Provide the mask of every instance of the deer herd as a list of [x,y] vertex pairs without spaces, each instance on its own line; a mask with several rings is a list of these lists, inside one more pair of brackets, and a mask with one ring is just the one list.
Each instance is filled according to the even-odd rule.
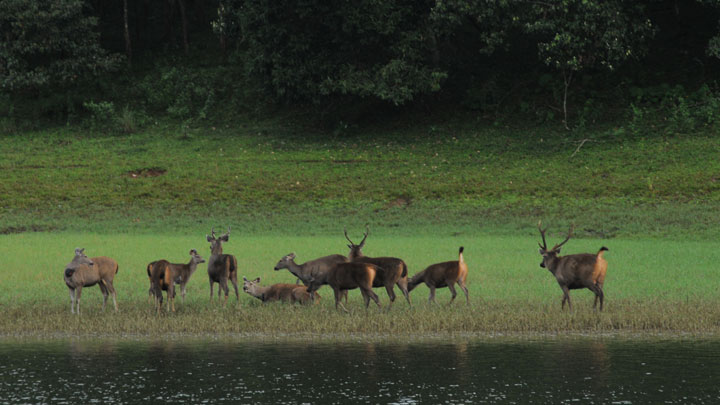
[[[367,309],[371,300],[380,308],[380,300],[373,288],[385,287],[389,300],[388,310],[396,300],[395,285],[399,288],[407,302],[411,305],[410,292],[423,282],[429,289],[428,302],[435,303],[435,288],[448,288],[452,295],[448,305],[455,300],[457,294],[455,286],[459,287],[465,295],[466,304],[470,304],[467,286],[468,266],[463,257],[464,247],[459,247],[458,260],[433,264],[409,278],[407,263],[398,257],[367,257],[361,253],[370,232],[367,226],[360,244],[355,244],[345,232],[349,250],[348,256],[334,254],[297,264],[295,252],[283,256],[274,267],[275,272],[286,268],[297,279],[295,284],[288,283],[260,286],[260,276],[253,280],[243,277],[243,291],[265,303],[276,301],[305,304],[315,303],[320,297],[317,291],[324,284],[333,289],[336,308],[349,312],[342,303],[343,297],[347,305],[348,290],[359,289]],[[563,292],[561,308],[566,304],[573,310],[568,290],[587,288],[595,294],[594,309],[599,301],[601,311],[604,303],[603,287],[607,266],[603,255],[607,248],[602,246],[595,255],[589,253],[560,256],[560,248],[572,237],[573,226],[564,240],[549,250],[545,238],[545,230],[538,221],[538,227],[542,240],[539,252],[542,257],[541,266],[553,274]],[[115,260],[104,256],[88,258],[82,249],[78,248],[72,261],[65,266],[64,277],[71,299],[71,313],[80,313],[81,288],[98,285],[103,295],[103,312],[110,294],[117,312],[117,297],[113,281],[120,268]],[[175,311],[175,286],[179,285],[183,304],[186,293],[186,286],[199,264],[207,262],[193,248],[188,263],[175,264],[163,259],[151,262],[146,266],[150,285],[149,298],[154,299],[156,311],[160,312],[163,301],[162,291],[166,291],[167,311]],[[210,245],[210,255],[207,261],[211,302],[214,295],[214,284],[218,283],[218,301],[224,292],[223,307],[227,304],[229,293],[228,280],[233,286],[239,306],[240,300],[238,289],[238,265],[235,256],[223,253],[222,243],[229,241],[230,227],[224,235],[217,237],[213,228],[206,238]]]

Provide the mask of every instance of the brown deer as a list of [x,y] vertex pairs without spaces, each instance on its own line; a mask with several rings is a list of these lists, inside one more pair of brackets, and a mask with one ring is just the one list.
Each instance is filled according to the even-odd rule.
[[181,288],[181,296],[184,305],[185,289],[186,285],[199,264],[206,261],[199,255],[195,249],[189,251],[191,258],[188,264],[176,264],[170,263],[166,260],[160,260],[153,263],[151,271],[151,287],[156,298],[157,309],[159,313],[162,302],[162,290],[167,291],[168,299],[167,301],[168,311],[172,308],[172,312],[175,312],[174,300],[175,296],[175,284],[179,284]]
[[237,261],[234,255],[223,254],[222,243],[229,240],[230,227],[224,235],[216,238],[213,227],[210,235],[206,235],[207,241],[211,243],[210,247],[211,255],[207,261],[208,273],[210,285],[210,299],[212,302],[214,282],[219,284],[218,297],[219,300],[223,290],[225,294],[225,300],[222,305],[226,306],[229,292],[228,279],[233,285],[239,307],[239,295],[237,283]]
[[378,271],[378,267],[370,263],[345,262],[336,264],[333,269],[323,274],[319,274],[317,278],[313,276],[310,278],[310,282],[307,288],[307,293],[313,293],[319,289],[322,285],[326,284],[330,285],[334,292],[336,311],[339,305],[345,312],[349,312],[340,302],[344,292],[351,289],[359,288],[364,299],[366,308],[368,308],[370,299],[372,299],[380,309],[379,299],[372,289],[374,279]]
[[369,226],[366,226],[366,231],[362,240],[359,244],[356,244],[348,237],[346,228],[344,233],[346,238],[350,243],[348,247],[350,250],[348,257],[349,261],[354,262],[371,263],[378,267],[377,273],[372,286],[375,288],[385,286],[390,301],[389,309],[396,299],[396,295],[394,291],[394,285],[397,284],[410,306],[411,304],[408,288],[408,271],[406,263],[401,259],[393,257],[367,257],[363,255],[362,251],[369,232]]
[[572,306],[568,290],[588,288],[596,295],[593,307],[595,309],[599,299],[601,311],[603,309],[604,295],[603,286],[607,268],[607,263],[602,254],[609,249],[602,246],[596,254],[578,254],[559,256],[561,246],[571,238],[573,229],[572,225],[565,240],[548,250],[544,232],[548,229],[542,230],[540,220],[537,226],[542,238],[539,252],[543,258],[540,266],[549,270],[555,277],[564,294],[560,308],[564,309],[566,300],[571,311]]
[[[306,262],[300,265],[296,264],[294,260],[296,257],[295,253],[290,253],[280,259],[274,268],[275,272],[284,269],[288,269],[297,279],[296,284],[302,282],[305,286],[309,285],[310,280],[313,276],[317,278],[321,276],[332,269],[336,264],[341,263],[348,262],[347,257],[338,254],[326,256]],[[344,292],[345,301],[347,304],[347,291]]]
[[77,248],[73,259],[69,264],[65,266],[64,277],[65,284],[68,286],[71,300],[71,313],[75,313],[75,303],[77,303],[77,313],[80,314],[80,301],[82,288],[92,286],[96,284],[98,285],[103,295],[103,304],[102,308],[104,312],[109,293],[112,294],[115,311],[118,312],[117,298],[116,291],[113,285],[113,280],[119,269],[118,263],[113,259],[104,256],[89,258],[84,254],[84,248]]
[[320,298],[316,291],[311,294],[307,292],[306,286],[299,286],[295,284],[275,284],[265,287],[259,286],[260,278],[251,281],[243,277],[244,282],[243,287],[243,291],[254,297],[259,299],[264,303],[276,301],[305,304],[313,303],[315,300]]
[[463,256],[464,247],[459,247],[459,257],[457,261],[451,261],[434,264],[428,267],[424,270],[414,275],[408,282],[408,288],[411,292],[415,287],[421,283],[425,283],[430,290],[428,302],[435,302],[435,288],[448,287],[452,293],[452,297],[448,304],[452,304],[457,294],[454,285],[457,283],[464,293],[466,297],[466,304],[469,304],[469,294],[466,285],[466,280],[468,273],[468,268]]

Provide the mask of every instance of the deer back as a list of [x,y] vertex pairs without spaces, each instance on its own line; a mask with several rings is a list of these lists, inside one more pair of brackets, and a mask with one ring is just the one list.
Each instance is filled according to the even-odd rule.
[[575,254],[558,257],[555,265],[554,274],[559,284],[568,286],[568,288],[584,288],[594,283],[594,275],[597,255],[584,253],[582,254]]

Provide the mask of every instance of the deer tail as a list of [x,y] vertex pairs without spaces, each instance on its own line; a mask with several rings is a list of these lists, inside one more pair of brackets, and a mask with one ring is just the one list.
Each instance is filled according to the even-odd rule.
[[464,248],[462,245],[459,249],[459,262],[463,262],[464,261],[463,254]]
[[403,272],[402,270],[401,278],[404,278],[408,276],[408,269],[407,265],[404,261],[402,262],[403,268]]
[[608,247],[602,246],[599,250],[597,254],[599,256],[605,251],[609,251]]

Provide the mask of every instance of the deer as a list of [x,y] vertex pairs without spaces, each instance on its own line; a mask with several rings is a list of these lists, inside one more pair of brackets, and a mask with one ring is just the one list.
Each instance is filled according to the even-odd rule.
[[240,305],[238,288],[237,283],[237,261],[234,255],[223,254],[222,243],[229,240],[230,227],[227,232],[219,237],[215,236],[214,227],[211,231],[211,235],[206,235],[206,239],[210,244],[211,255],[207,262],[207,267],[210,285],[210,299],[212,303],[214,282],[219,284],[218,295],[218,301],[223,290],[225,294],[225,300],[222,307],[226,305],[229,293],[228,280],[233,284],[238,304]]
[[362,249],[369,234],[369,227],[367,224],[363,239],[359,244],[355,244],[347,235],[347,229],[344,230],[345,237],[349,241],[350,245],[347,245],[350,250],[348,257],[350,262],[372,263],[378,267],[377,273],[373,283],[374,288],[385,286],[390,302],[388,309],[392,306],[396,298],[393,285],[397,284],[410,306],[411,304],[408,287],[408,269],[406,263],[401,259],[393,257],[367,257],[363,255]]
[[351,289],[359,288],[364,299],[366,310],[369,306],[370,298],[376,303],[379,309],[381,308],[377,294],[372,290],[373,282],[380,269],[375,265],[370,263],[354,262],[337,263],[331,270],[325,273],[316,276],[311,276],[309,284],[307,287],[307,293],[313,293],[318,290],[321,286],[326,284],[330,285],[334,292],[336,311],[340,306],[346,313],[350,312],[341,304],[341,299],[344,293]]
[[447,287],[453,295],[447,305],[452,304],[455,299],[457,294],[454,285],[457,284],[462,290],[466,297],[466,304],[469,305],[469,293],[466,284],[466,280],[468,273],[468,267],[463,256],[464,247],[459,247],[459,256],[457,261],[448,261],[431,265],[422,271],[414,275],[408,282],[408,290],[411,291],[420,283],[424,283],[430,290],[430,294],[428,300],[429,303],[435,303],[435,292],[436,288]]
[[153,263],[151,271],[151,287],[156,298],[157,310],[159,313],[162,302],[162,291],[166,290],[168,295],[167,306],[169,311],[175,312],[174,297],[175,299],[175,284],[179,284],[181,288],[181,294],[183,305],[186,292],[185,288],[190,278],[197,268],[197,265],[205,261],[194,248],[188,252],[191,257],[189,263],[185,264],[177,264],[171,263],[166,260],[160,260]]
[[295,284],[275,284],[265,287],[260,286],[260,277],[251,281],[243,276],[243,291],[252,296],[259,299],[264,303],[278,301],[303,304],[316,303],[315,299],[320,299],[318,292],[308,293],[306,286],[299,286]]
[[83,287],[89,287],[97,284],[102,292],[103,298],[102,310],[104,312],[108,297],[111,293],[112,295],[115,311],[118,312],[117,296],[116,291],[113,285],[113,280],[119,269],[118,263],[114,259],[103,256],[88,258],[84,252],[85,248],[76,248],[73,260],[65,266],[64,275],[64,280],[69,290],[71,302],[71,313],[75,314],[75,305],[77,302],[77,314],[80,315],[80,300]]
[[[348,258],[342,255],[337,254],[326,256],[306,262],[300,265],[294,262],[296,255],[294,252],[282,257],[278,262],[274,268],[275,272],[283,269],[287,269],[297,278],[296,285],[302,282],[305,286],[309,285],[309,280],[313,277],[319,277],[323,274],[331,270],[336,264],[341,263],[348,262]],[[347,291],[345,291],[345,300],[347,304]]]
[[574,226],[571,227],[565,239],[548,251],[545,235],[547,228],[543,230],[539,220],[538,229],[542,238],[542,244],[538,243],[540,247],[539,253],[543,256],[539,267],[548,269],[555,277],[563,293],[561,307],[564,311],[565,301],[572,312],[572,307],[569,290],[587,288],[595,294],[593,309],[596,309],[599,300],[601,312],[603,308],[604,298],[603,286],[607,269],[607,262],[603,256],[605,251],[610,250],[603,245],[596,254],[587,253],[559,256],[561,247],[570,239],[573,233]]

